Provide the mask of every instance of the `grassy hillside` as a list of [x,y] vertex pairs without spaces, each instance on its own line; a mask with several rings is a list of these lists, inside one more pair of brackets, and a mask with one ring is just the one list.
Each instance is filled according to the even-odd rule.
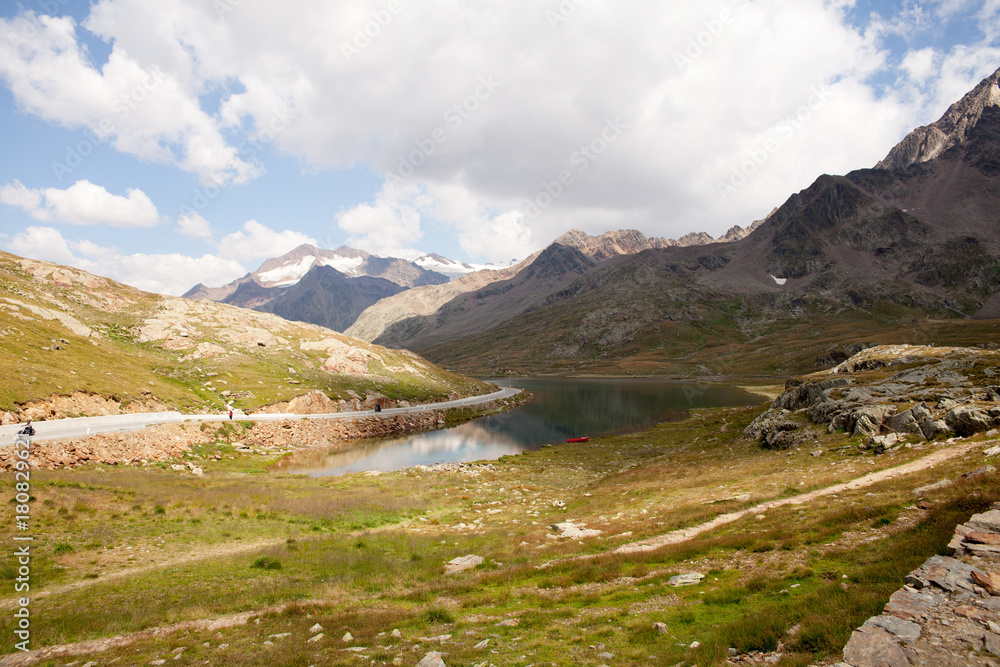
[[557,301],[544,308],[522,314],[481,333],[414,349],[431,360],[466,373],[499,374],[568,374],[657,375],[673,377],[769,377],[818,371],[820,358],[857,343],[878,344],[904,343],[970,346],[999,344],[1000,320],[963,320],[944,308],[931,312],[899,304],[879,302],[877,296],[857,292],[858,305],[845,305],[839,301],[785,295],[734,296],[715,293],[695,285],[690,277],[672,275],[669,264],[627,257],[610,261],[599,273],[582,277],[571,286],[573,298]]
[[27,402],[80,391],[102,395],[123,404],[161,405],[187,411],[220,410],[229,402],[245,411],[320,389],[336,400],[370,392],[407,400],[436,400],[456,391],[464,394],[485,392],[485,384],[444,371],[405,351],[394,351],[357,341],[313,325],[288,322],[277,317],[213,303],[194,302],[151,294],[73,269],[0,253],[0,377],[0,410],[13,410]]

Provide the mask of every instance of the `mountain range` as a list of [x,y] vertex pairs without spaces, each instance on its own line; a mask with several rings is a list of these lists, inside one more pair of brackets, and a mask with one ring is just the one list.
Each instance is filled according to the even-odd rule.
[[[344,246],[334,250],[326,250],[304,243],[282,256],[266,260],[257,270],[224,286],[211,288],[200,283],[184,294],[185,298],[214,301],[274,314],[290,320],[308,322],[343,332],[352,325],[363,311],[403,291],[425,288],[421,294],[411,294],[386,304],[359,326],[361,330],[378,329],[372,337],[379,335],[389,324],[410,315],[428,314],[454,296],[512,275],[511,267],[522,267],[536,257],[537,253],[523,262],[511,261],[508,267],[463,263],[432,253],[412,261],[374,256],[364,251]],[[648,239],[635,230],[621,231],[592,237],[578,230],[572,230],[555,241],[576,247],[599,262],[619,254],[633,253],[651,247],[668,247],[712,243],[712,237],[703,233],[687,235],[678,240],[657,238]],[[759,222],[747,228],[733,227],[721,240],[744,238]],[[422,311],[413,312],[408,304],[421,304]],[[382,316],[386,312],[395,313],[388,318]],[[449,287],[435,289],[450,281]]]
[[[839,340],[829,332],[844,329],[844,340],[859,335],[921,337],[959,323],[1000,317],[1000,69],[948,109],[938,122],[912,131],[877,165],[841,176],[824,175],[759,221],[718,238],[696,233],[678,239],[648,238],[636,230],[613,231],[595,237],[572,229],[543,250],[510,267],[478,270],[433,255],[413,263],[372,257],[349,247],[327,252],[307,245],[264,264],[258,271],[215,291],[199,286],[188,295],[216,299],[332,327],[354,337],[392,347],[413,349],[437,362],[480,372],[527,372],[602,369],[618,372],[670,372],[680,359],[690,359],[686,373],[720,372],[724,357],[706,351],[717,347],[748,350],[777,345],[781,338],[812,331],[813,342],[798,341],[801,353],[788,364],[801,365],[806,355],[828,356]],[[428,268],[451,266],[450,279]],[[762,365],[783,363],[780,352]],[[764,340],[757,348],[744,344]]]
[[[943,326],[1000,316],[1000,69],[952,106],[937,123],[914,130],[877,165],[841,176],[824,175],[772,212],[753,232],[726,243],[669,245],[626,231],[594,238],[572,231],[503,279],[454,296],[433,309],[376,327],[361,326],[383,311],[382,304],[403,299],[417,290],[399,294],[365,311],[349,332],[394,347],[409,347],[436,361],[483,372],[526,372],[597,368],[631,372],[663,372],[686,356],[700,359],[692,372],[724,372],[722,350],[772,348],[792,339],[803,354],[821,354],[837,343],[828,333],[843,328],[845,340],[859,335],[929,337]],[[774,352],[759,361],[762,372],[780,362]]]

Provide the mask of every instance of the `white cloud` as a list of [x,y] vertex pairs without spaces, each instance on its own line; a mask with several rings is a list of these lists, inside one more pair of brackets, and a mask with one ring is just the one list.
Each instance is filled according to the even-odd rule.
[[111,194],[106,189],[87,180],[81,180],[64,190],[53,188],[30,189],[17,180],[0,187],[0,203],[20,207],[35,219],[44,222],[58,222],[79,225],[106,224],[110,226],[125,228],[154,226],[159,220],[159,215],[155,206],[148,196],[139,189],[128,189],[125,196]]
[[390,181],[384,185],[372,204],[362,203],[335,216],[338,228],[351,234],[347,244],[381,256],[393,256],[414,259],[424,253],[407,246],[420,240],[423,236],[421,211],[426,209],[431,203],[421,189],[411,184],[406,185]]
[[214,233],[210,223],[200,215],[192,212],[183,215],[178,218],[177,223],[178,230],[183,236],[200,239],[210,242],[214,239]]
[[92,65],[85,49],[79,42],[74,21],[68,17],[53,17],[25,12],[9,19],[0,19],[0,76],[8,85],[21,109],[69,128],[87,128],[99,138],[109,141],[117,150],[147,161],[176,165],[199,176],[206,183],[244,182],[258,174],[258,166],[240,159],[236,148],[227,144],[211,115],[202,110],[197,94],[204,91],[185,87],[178,77],[181,73],[137,62],[116,43],[106,63],[98,70]]
[[[260,171],[253,152],[237,150],[240,138],[257,136],[314,167],[363,165],[386,175],[404,168],[410,176],[335,219],[354,243],[379,254],[408,252],[425,238],[430,220],[454,230],[466,251],[497,260],[538,248],[574,225],[595,234],[611,228],[638,228],[650,235],[678,236],[694,230],[717,234],[760,217],[818,176],[873,165],[911,128],[932,121],[1000,62],[995,36],[1000,0],[944,0],[903,6],[860,27],[852,25],[851,0],[709,0],[693,3],[592,0],[566,3],[511,0],[404,2],[400,11],[372,29],[365,45],[355,39],[384,3],[360,0],[319,3],[291,0],[278,11],[267,3],[210,3],[193,0],[99,0],[82,26],[112,45],[110,59],[98,68],[90,64],[71,19],[38,17],[37,38],[21,44],[15,35],[36,18],[30,13],[0,22],[0,71],[22,109],[60,124],[97,130],[105,118],[114,122],[107,139],[121,152],[187,169],[205,179],[245,181]],[[243,259],[278,254],[262,240],[303,241],[292,233],[245,229],[223,239],[219,256]],[[938,51],[917,43],[949,21],[967,20],[976,12],[983,40]],[[566,171],[573,177],[538,215],[526,215],[525,207]],[[628,128],[593,158],[579,158],[617,118]],[[180,229],[195,238],[208,238],[205,225],[188,220]],[[911,53],[888,51],[900,35],[914,45]],[[735,173],[744,179],[734,192],[719,192]],[[828,91],[820,105],[809,105],[816,90]]]
[[58,230],[50,227],[40,227],[32,226],[7,241],[6,246],[12,253],[29,258],[49,261],[61,264],[74,264],[77,260],[69,246]]
[[30,227],[7,241],[6,246],[11,252],[22,256],[69,265],[155,293],[178,295],[182,294],[199,282],[213,286],[225,284],[246,274],[245,268],[237,261],[207,254],[197,258],[176,253],[122,255],[114,249],[100,246],[88,241],[69,243],[58,230],[48,227]]
[[244,223],[241,231],[234,232],[222,238],[219,245],[219,256],[224,259],[243,261],[280,256],[303,244],[317,245],[317,241],[313,238],[301,233],[289,230],[276,232],[255,220],[250,220]]
[[933,75],[937,74],[937,70],[935,66],[935,61],[938,55],[935,49],[931,47],[909,52],[904,58],[902,62],[901,67],[912,81],[918,85],[926,83]]

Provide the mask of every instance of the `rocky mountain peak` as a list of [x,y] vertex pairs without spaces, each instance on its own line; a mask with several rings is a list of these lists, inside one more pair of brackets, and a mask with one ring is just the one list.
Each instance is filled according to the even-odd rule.
[[904,169],[914,164],[926,162],[938,156],[950,148],[965,141],[982,116],[984,109],[994,106],[1000,106],[1000,68],[957,102],[952,105],[938,121],[929,125],[920,127],[911,132],[875,167],[879,169]]
[[598,236],[591,236],[580,230],[573,229],[556,239],[553,243],[574,248],[583,254],[600,261],[616,255],[627,254],[634,254],[651,247],[660,247],[660,244],[651,244],[651,240],[636,230],[622,230],[610,231]]

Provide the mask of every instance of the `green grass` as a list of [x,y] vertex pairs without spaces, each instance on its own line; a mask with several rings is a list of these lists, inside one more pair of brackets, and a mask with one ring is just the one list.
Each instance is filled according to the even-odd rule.
[[[95,466],[32,474],[33,518],[38,542],[32,565],[33,587],[54,592],[40,599],[32,627],[35,646],[112,636],[174,623],[287,605],[255,622],[214,632],[175,633],[106,652],[100,660],[171,660],[173,648],[185,645],[184,660],[219,664],[293,664],[358,664],[339,638],[349,631],[375,662],[412,664],[434,647],[446,651],[448,664],[598,664],[599,644],[621,664],[720,664],[729,648],[770,651],[779,642],[794,652],[787,663],[803,665],[836,656],[852,629],[877,612],[911,569],[946,545],[956,524],[1000,497],[996,475],[967,480],[935,494],[931,512],[915,510],[910,489],[981,466],[978,452],[903,478],[745,517],[684,542],[637,555],[612,553],[621,544],[698,524],[725,513],[854,478],[918,458],[932,450],[917,447],[878,457],[848,448],[844,434],[822,434],[816,445],[827,453],[813,458],[808,451],[768,452],[738,436],[763,407],[697,410],[686,420],[635,433],[505,457],[491,466],[437,474],[411,469],[372,477],[312,478],[264,473],[268,457],[238,452],[227,443],[244,436],[245,424],[227,424],[199,454],[224,453],[221,461],[203,460],[204,477],[180,476],[163,466],[132,469]],[[578,541],[549,538],[550,525],[567,519],[604,531],[600,538]],[[484,556],[484,566],[447,576],[443,564],[467,553]],[[689,572],[706,574],[700,584],[676,589],[667,583],[673,575]],[[305,644],[315,623],[324,627],[324,639]],[[0,523],[11,525],[11,507],[0,503]],[[269,647],[262,642],[287,631],[293,635]],[[453,635],[441,646],[419,638]],[[11,582],[17,572],[6,566],[0,577]],[[0,632],[11,631],[11,618],[0,620]],[[751,501],[731,500],[742,493],[752,493]],[[517,618],[516,627],[497,624]]]

